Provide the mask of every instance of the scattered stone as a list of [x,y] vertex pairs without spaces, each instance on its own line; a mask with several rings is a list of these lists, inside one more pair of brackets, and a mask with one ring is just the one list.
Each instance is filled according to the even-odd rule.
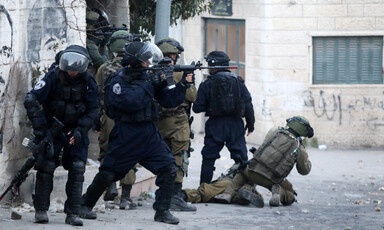
[[371,180],[375,180],[375,177],[371,176],[368,178]]
[[279,211],[275,211],[274,214],[279,215],[282,213]]
[[11,219],[14,220],[19,220],[23,217],[22,216],[19,212],[15,211],[12,211],[11,214]]
[[382,202],[382,200],[374,200],[373,203],[376,204],[381,204]]
[[138,202],[138,204],[137,202],[138,206],[143,206],[142,202]]
[[354,204],[358,204],[359,205],[363,203],[359,200],[354,202],[356,203]]
[[352,230],[352,228],[350,227],[345,227],[344,230]]
[[380,191],[384,191],[384,187],[380,187],[379,190]]
[[380,207],[376,207],[375,210],[376,212],[380,212],[381,210],[381,208]]
[[310,213],[309,212],[309,210],[305,209],[304,209],[300,211],[303,213],[306,214]]

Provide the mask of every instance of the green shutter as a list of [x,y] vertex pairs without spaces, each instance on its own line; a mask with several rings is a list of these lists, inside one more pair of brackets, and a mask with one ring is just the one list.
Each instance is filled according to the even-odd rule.
[[359,37],[313,37],[313,84],[383,84],[382,67],[382,55],[383,37],[377,36],[363,36]]

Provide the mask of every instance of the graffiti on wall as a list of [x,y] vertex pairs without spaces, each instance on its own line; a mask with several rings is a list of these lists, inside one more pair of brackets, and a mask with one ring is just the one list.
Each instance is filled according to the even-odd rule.
[[[7,58],[8,63],[0,63],[7,64],[8,68],[1,68],[4,72],[0,74],[0,85],[2,81],[4,85],[1,89],[1,98],[0,103],[2,109],[0,113],[1,123],[0,122],[1,151],[3,147],[10,150],[10,151],[21,148],[21,142],[24,137],[29,135],[29,128],[26,122],[26,115],[23,106],[24,97],[28,90],[31,83],[29,79],[33,81],[37,81],[37,79],[33,80],[33,77],[39,78],[44,75],[44,67],[50,65],[55,55],[59,50],[63,49],[67,42],[67,37],[66,14],[59,0],[36,0],[33,5],[29,13],[26,14],[27,17],[21,17],[17,23],[24,26],[24,30],[17,32],[21,34],[19,43],[24,44],[24,52],[18,57],[14,57],[15,51],[13,47],[12,38],[8,41],[6,40],[8,36],[3,35],[9,33],[13,34],[14,21],[4,6],[0,5],[0,22],[8,21],[9,27],[0,26],[1,42],[4,45],[4,39],[7,45],[2,46],[0,55],[2,59]],[[12,154],[13,159],[18,153]],[[43,70],[36,73],[36,69]]]
[[384,111],[384,90],[381,95],[377,96],[359,96],[349,97],[349,99],[342,100],[342,94],[327,93],[323,90],[321,90],[315,95],[311,90],[307,90],[303,92],[304,100],[304,106],[308,107],[312,109],[315,116],[319,118],[325,118],[331,121],[336,121],[339,125],[339,126],[343,125],[343,118],[346,114],[351,113],[355,111],[361,111],[361,119],[366,125],[370,130],[376,130],[377,128],[384,127],[384,115],[382,115]]

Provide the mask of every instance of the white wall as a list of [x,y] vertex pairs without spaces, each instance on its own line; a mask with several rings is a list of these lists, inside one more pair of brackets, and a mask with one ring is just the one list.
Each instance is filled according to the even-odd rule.
[[[379,0],[233,0],[233,16],[222,18],[229,19],[244,19],[246,23],[246,84],[252,94],[256,118],[255,133],[248,138],[248,142],[260,144],[265,134],[270,127],[277,125],[284,126],[286,118],[298,114],[306,116],[310,121],[315,130],[315,136],[321,144],[332,145],[345,148],[369,146],[382,147],[382,143],[384,127],[384,89],[383,85],[312,85],[312,36],[353,35],[383,35],[383,18],[384,2]],[[185,22],[184,33],[185,48],[188,55],[198,60],[203,58],[204,37],[203,20],[200,16]],[[203,17],[214,17],[206,13]]]

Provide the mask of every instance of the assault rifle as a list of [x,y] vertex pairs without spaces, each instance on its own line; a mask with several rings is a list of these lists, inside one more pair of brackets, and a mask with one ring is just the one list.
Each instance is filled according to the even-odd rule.
[[[250,161],[249,160],[245,162],[240,158],[239,159],[239,163],[236,163],[232,166],[224,173],[223,173],[214,181],[217,181],[225,178],[229,178],[233,179],[238,172],[242,170],[248,165]],[[251,147],[249,150],[250,152],[254,154],[255,153],[257,149],[255,147]]]
[[44,158],[49,158],[53,157],[54,153],[53,140],[53,136],[60,138],[64,136],[59,134],[63,134],[61,131],[64,126],[65,125],[54,116],[54,121],[51,129],[47,130],[46,136],[43,140],[38,142],[36,139],[32,141],[28,138],[24,138],[22,145],[28,148],[32,152],[32,156],[27,159],[27,160],[21,168],[16,174],[11,183],[4,192],[0,195],[0,202],[4,198],[7,193],[12,189],[12,193],[17,196],[18,190],[21,184],[25,181],[28,176],[29,171],[36,165],[42,164]]
[[[128,31],[128,27],[124,24],[122,24],[122,27],[117,27],[114,25],[110,25],[101,27],[101,30],[103,31],[96,31],[92,33],[93,35],[98,36],[103,35],[109,39],[112,35],[113,33],[117,31],[122,30]],[[130,40],[131,42],[134,41],[140,41],[141,39],[141,37],[145,37],[145,35],[139,34],[133,34],[131,33],[132,36],[126,39]]]
[[170,89],[174,87],[173,72],[179,72],[194,73],[192,72],[196,70],[211,69],[219,70],[232,69],[236,69],[239,67],[235,66],[203,66],[201,62],[199,60],[197,63],[193,62],[189,65],[171,65],[171,59],[169,58],[164,58],[156,65],[152,67],[140,68],[137,69],[140,70],[146,70],[154,72],[154,74],[158,74],[162,76],[163,80],[167,81],[167,85]]

